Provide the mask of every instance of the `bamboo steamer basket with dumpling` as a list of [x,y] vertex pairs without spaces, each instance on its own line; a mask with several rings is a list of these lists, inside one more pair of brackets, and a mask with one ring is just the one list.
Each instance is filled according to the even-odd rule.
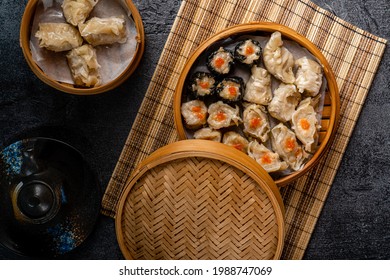
[[[30,45],[30,38],[35,34],[32,34],[32,27],[36,11],[38,6],[42,0],[30,0],[27,4],[22,18],[20,30],[20,44],[25,58],[29,66],[39,79],[48,85],[58,90],[68,93],[78,95],[90,95],[97,94],[111,90],[117,87],[130,77],[140,63],[144,50],[145,39],[143,23],[140,15],[135,5],[129,0],[117,0],[119,4],[123,7],[124,11],[127,15],[131,15],[131,20],[134,22],[136,35],[135,38],[135,46],[134,55],[127,66],[125,65],[123,71],[119,73],[116,77],[98,85],[90,87],[81,87],[69,82],[60,82],[53,78],[42,70],[33,57]],[[99,0],[103,2],[108,0]]]
[[313,155],[304,165],[301,169],[282,176],[274,177],[275,183],[280,187],[285,186],[299,178],[317,165],[329,148],[335,136],[339,118],[340,102],[339,93],[335,77],[328,62],[319,49],[311,42],[306,38],[288,27],[279,24],[266,22],[255,22],[234,26],[223,30],[204,41],[192,54],[187,61],[179,78],[175,92],[174,101],[174,119],[178,134],[181,140],[193,138],[193,131],[186,128],[181,112],[181,108],[182,104],[189,100],[189,93],[188,86],[189,78],[194,71],[194,69],[211,50],[218,49],[219,44],[225,43],[227,39],[236,38],[239,36],[254,36],[254,34],[264,36],[269,36],[276,31],[280,32],[282,36],[282,40],[289,40],[298,43],[300,47],[308,51],[321,65],[323,72],[323,76],[326,80],[327,85],[324,91],[323,105],[321,123],[321,127],[319,132],[317,149]]

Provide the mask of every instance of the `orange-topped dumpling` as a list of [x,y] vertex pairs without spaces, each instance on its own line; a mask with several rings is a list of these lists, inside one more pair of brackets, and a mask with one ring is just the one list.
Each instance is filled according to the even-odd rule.
[[203,101],[197,100],[193,100],[182,104],[181,109],[181,113],[184,119],[185,124],[187,128],[192,129],[196,129],[202,127],[207,121],[207,107]]
[[292,169],[296,171],[301,169],[303,165],[304,161],[309,155],[305,152],[297,141],[295,133],[282,123],[281,122],[271,130],[271,137],[272,147],[275,152],[279,154],[279,155]]
[[243,113],[243,117],[244,131],[246,135],[254,137],[261,140],[262,142],[266,142],[269,137],[270,126],[266,110],[262,105],[252,104],[245,108]]
[[238,133],[233,131],[228,131],[230,132],[225,133],[223,137],[222,143],[223,143],[230,146],[235,148],[236,149],[245,153],[247,153],[249,143],[247,139],[242,136]]
[[234,63],[234,61],[233,54],[229,51],[225,49],[221,46],[218,50],[210,54],[208,58],[207,66],[208,68],[213,74],[218,75],[225,75],[229,74]]
[[316,148],[318,137],[318,129],[320,128],[318,123],[317,114],[311,104],[311,98],[305,98],[299,105],[297,109],[292,116],[292,128],[295,132],[297,137],[304,145],[304,149],[309,152],[314,152]]
[[220,81],[216,87],[216,91],[220,97],[224,100],[228,102],[234,102],[239,101],[242,97],[244,93],[244,83],[242,78],[238,77],[227,77],[229,78],[225,78],[221,81]]
[[259,42],[252,39],[249,39],[239,42],[235,48],[234,55],[235,59],[244,64],[248,65],[252,65],[257,63],[261,58],[261,56],[262,50]]
[[215,78],[212,74],[205,72],[197,72],[192,75],[190,84],[189,89],[191,93],[193,93],[196,98],[199,98],[212,95],[214,92],[217,82]]
[[284,161],[281,161],[279,155],[276,153],[267,148],[262,144],[259,144],[256,140],[251,142],[250,142],[248,146],[248,155],[254,159],[269,173],[278,171],[282,171],[288,168],[288,164]]
[[209,106],[208,111],[209,116],[207,120],[207,122],[211,128],[215,129],[219,129],[229,127],[234,125],[238,125],[242,121],[239,115],[239,107],[236,105],[234,108],[231,106],[222,102],[223,101],[219,101],[215,103],[214,103]]

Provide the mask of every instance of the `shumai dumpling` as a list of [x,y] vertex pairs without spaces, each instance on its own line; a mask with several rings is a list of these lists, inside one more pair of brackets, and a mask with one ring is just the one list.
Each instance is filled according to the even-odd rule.
[[303,57],[295,61],[295,65],[297,66],[297,70],[295,83],[299,92],[304,93],[310,96],[314,97],[319,93],[322,83],[322,79],[323,75],[321,66],[317,62],[306,57]]
[[100,18],[94,17],[89,20],[85,23],[79,24],[79,29],[82,37],[90,44],[94,46],[100,45],[104,45],[116,43],[124,43],[127,41],[126,28],[126,22],[123,16],[116,17]]
[[61,6],[63,10],[64,16],[67,22],[75,26],[78,26],[78,24],[82,23],[86,22],[85,21],[88,17],[90,13],[98,2],[100,0],[64,0],[62,6]]
[[263,51],[263,58],[264,64],[267,70],[274,76],[278,79],[285,83],[294,83],[295,79],[293,71],[294,63],[294,58],[292,54],[288,49],[284,47],[280,32],[276,31],[277,32],[272,33],[270,39],[267,43]]
[[304,149],[308,152],[314,152],[317,144],[318,136],[318,131],[319,127],[318,123],[317,114],[311,104],[311,99],[312,98],[308,97],[300,103],[297,109],[292,116],[292,128],[295,132],[297,137],[304,145]]
[[74,48],[76,48],[82,45],[83,41],[77,29],[73,26],[67,23],[39,23],[39,27],[35,35],[39,40],[39,46],[46,49],[56,52],[68,51]]
[[199,100],[193,100],[182,104],[181,109],[181,113],[184,119],[185,126],[190,129],[197,129],[201,127],[206,124],[207,116],[207,107],[203,101]]
[[267,141],[269,137],[270,126],[267,115],[266,110],[262,105],[252,104],[245,108],[243,115],[244,133],[255,138],[259,139],[263,142]]
[[262,144],[259,144],[256,140],[251,142],[250,142],[248,146],[248,155],[252,158],[256,160],[268,173],[285,170],[288,168],[288,164],[284,161],[281,161],[279,155],[266,147]]
[[247,139],[242,136],[238,133],[233,131],[229,131],[224,134],[222,142],[223,143],[229,146],[236,148],[236,149],[245,153],[247,153],[248,145],[249,143]]
[[222,136],[221,132],[217,130],[211,129],[213,128],[205,127],[207,128],[202,128],[198,130],[194,133],[194,138],[197,139],[209,140],[217,142],[221,142]]
[[69,67],[71,71],[75,84],[79,86],[91,87],[96,86],[100,84],[100,79],[99,70],[100,66],[97,61],[96,50],[90,45],[83,45],[83,46],[76,48],[72,50],[66,55]]
[[278,125],[274,127],[271,131],[271,141],[273,150],[295,171],[300,170],[303,166],[304,162],[307,157],[307,155],[297,141],[296,137],[294,132],[293,132],[287,127],[283,123],[279,123]]
[[283,122],[290,121],[293,114],[300,101],[301,97],[300,93],[297,90],[295,85],[291,84],[285,84],[281,83],[278,88],[274,92],[274,96],[271,102],[268,107],[268,110],[271,116]]
[[209,117],[208,116],[207,122],[211,128],[216,129],[233,126],[234,125],[238,125],[242,120],[239,115],[239,108],[236,104],[234,108],[229,105],[222,102],[223,101],[218,101],[218,102],[211,104],[208,109]]
[[251,76],[246,85],[245,94],[243,98],[244,100],[249,102],[264,105],[268,105],[272,99],[271,82],[271,76],[266,69],[254,65],[251,69]]

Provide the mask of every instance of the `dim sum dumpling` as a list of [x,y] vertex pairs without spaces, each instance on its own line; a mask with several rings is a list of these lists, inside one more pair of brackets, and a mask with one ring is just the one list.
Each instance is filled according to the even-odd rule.
[[312,98],[308,97],[300,103],[297,109],[292,116],[292,128],[295,132],[297,137],[304,145],[304,149],[309,152],[314,152],[317,143],[318,137],[318,131],[319,127],[318,122],[317,115],[311,103],[311,99]]
[[77,29],[71,25],[66,23],[39,23],[39,27],[35,35],[39,40],[39,46],[55,52],[69,51],[74,48],[78,47],[82,45],[83,41]]
[[236,148],[236,149],[245,153],[247,153],[248,145],[249,143],[247,139],[242,136],[238,133],[233,131],[229,131],[224,134],[222,142],[223,143],[229,146]]
[[218,102],[211,104],[208,109],[209,116],[207,120],[208,123],[211,128],[216,129],[233,126],[234,125],[238,125],[242,120],[239,115],[239,108],[236,104],[234,108],[226,104],[221,101],[218,101]]
[[274,97],[268,107],[268,110],[271,116],[283,122],[290,121],[293,113],[294,113],[295,109],[300,102],[301,96],[297,90],[295,85],[291,84],[285,84],[281,83],[274,93]]
[[267,141],[269,137],[270,126],[266,112],[265,108],[262,105],[252,104],[245,108],[243,113],[244,133],[248,135],[259,139],[263,142]]
[[253,65],[251,69],[251,76],[246,85],[245,95],[244,95],[243,99],[249,102],[264,105],[268,105],[272,99],[271,82],[271,76],[266,69]]
[[197,139],[209,140],[217,142],[221,142],[222,136],[221,132],[217,130],[211,129],[213,128],[205,127],[207,128],[202,128],[198,130],[194,133],[194,138]]
[[259,144],[256,140],[251,142],[250,142],[248,146],[248,155],[252,158],[256,160],[268,173],[285,170],[288,168],[288,164],[284,161],[280,160],[280,158],[278,154],[272,151],[266,147],[262,144]]
[[126,28],[126,22],[123,16],[119,17],[115,17],[101,18],[94,17],[86,22],[79,25],[79,29],[82,37],[90,44],[94,46],[101,45],[111,44],[116,43],[124,43],[127,41]]
[[87,18],[94,7],[98,2],[100,0],[64,0],[62,6],[64,16],[67,22],[75,26],[79,26],[77,24],[84,23]]
[[271,130],[271,141],[273,150],[278,153],[281,158],[295,171],[299,170],[303,167],[304,161],[308,156],[302,148],[297,141],[295,134],[282,123],[281,122]]
[[295,65],[297,66],[297,70],[296,79],[295,83],[300,93],[305,93],[310,96],[314,97],[319,93],[322,83],[322,69],[320,65],[316,61],[306,58],[308,57],[303,57],[295,61]]
[[291,52],[283,46],[283,43],[280,32],[276,31],[277,32],[272,33],[270,39],[267,43],[263,51],[263,58],[264,64],[267,70],[278,79],[285,83],[294,83],[295,79],[293,71],[294,63],[294,58]]
[[99,70],[100,66],[97,61],[96,50],[90,45],[83,45],[83,46],[76,48],[72,50],[66,55],[69,67],[71,71],[73,79],[76,85],[88,87],[96,86],[100,84],[100,79]]
[[181,109],[181,113],[184,119],[185,125],[187,128],[192,129],[196,129],[202,127],[205,123],[206,125],[207,115],[207,107],[203,101],[199,100],[193,100],[182,104]]

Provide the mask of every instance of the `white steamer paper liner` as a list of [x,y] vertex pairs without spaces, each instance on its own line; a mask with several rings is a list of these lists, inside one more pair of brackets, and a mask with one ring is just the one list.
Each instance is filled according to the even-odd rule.
[[[97,60],[101,67],[99,70],[101,78],[102,85],[106,84],[114,80],[124,72],[135,56],[137,45],[137,31],[129,9],[126,7],[126,3],[122,0],[100,0],[91,13],[87,20],[92,17],[98,17],[103,18],[122,15],[125,16],[126,24],[127,41],[123,44],[116,43],[111,45],[104,45],[95,47],[97,54]],[[34,36],[38,29],[38,23],[45,22],[62,23],[66,22],[61,8],[62,0],[40,0],[37,6],[31,30],[30,47],[33,59],[37,64],[48,76],[54,80],[65,83],[74,84],[66,58],[66,52],[56,53],[39,47],[39,40]]]

